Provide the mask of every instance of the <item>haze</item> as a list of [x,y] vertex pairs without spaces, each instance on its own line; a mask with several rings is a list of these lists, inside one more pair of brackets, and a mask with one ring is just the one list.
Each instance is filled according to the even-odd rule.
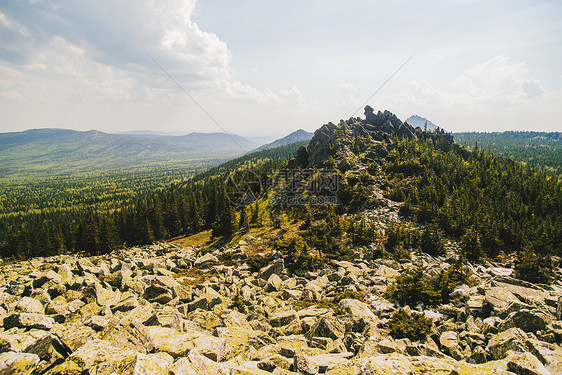
[[362,115],[362,105],[411,55],[415,57],[369,102],[376,109],[390,109],[403,120],[416,113],[451,131],[490,131],[515,130],[562,131],[562,3],[558,1],[349,1],[168,0],[73,1],[3,0],[0,4],[0,132],[49,127],[116,132],[142,129],[186,133],[194,131],[215,132],[222,130],[162,72],[149,56],[153,56],[226,131],[246,136],[280,136],[299,128],[311,131],[330,121]]

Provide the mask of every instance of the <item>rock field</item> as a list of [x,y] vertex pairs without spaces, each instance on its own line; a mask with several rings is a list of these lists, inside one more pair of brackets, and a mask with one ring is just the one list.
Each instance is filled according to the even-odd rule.
[[[388,332],[389,319],[396,306],[382,297],[387,286],[404,270],[417,263],[429,272],[448,266],[452,257],[433,258],[427,255],[413,255],[411,262],[374,259],[368,250],[355,262],[331,261],[321,271],[288,273],[281,258],[254,273],[248,265],[226,266],[217,259],[218,252],[201,254],[200,249],[162,243],[140,248],[129,248],[98,257],[58,256],[0,265],[0,374],[294,374],[539,374],[562,374],[562,282],[551,285],[536,285],[513,278],[512,269],[489,263],[471,266],[472,274],[480,281],[476,287],[462,286],[453,292],[465,302],[441,305],[433,309],[417,307],[434,322],[431,333],[423,342],[392,338]],[[338,303],[327,304],[328,299],[342,295],[345,291],[364,292],[365,302],[350,298],[340,299]],[[259,240],[250,237],[228,251],[243,252],[247,242]]]

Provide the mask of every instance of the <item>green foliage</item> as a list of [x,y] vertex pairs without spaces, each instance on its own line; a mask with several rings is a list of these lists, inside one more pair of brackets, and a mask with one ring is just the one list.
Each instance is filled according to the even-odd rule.
[[461,238],[460,244],[463,254],[468,260],[473,261],[478,261],[483,254],[481,243],[477,232],[470,228]]
[[236,308],[239,312],[244,313],[246,313],[246,307],[242,298],[239,291],[234,296],[232,300],[232,302],[229,306],[229,308]]
[[548,284],[552,282],[555,276],[553,263],[551,257],[547,255],[541,255],[534,252],[530,249],[527,249],[519,254],[518,259],[515,264],[514,270],[518,278],[531,282]]
[[401,305],[405,305],[414,306],[420,303],[427,305],[435,305],[441,302],[441,294],[435,290],[431,279],[426,275],[424,273],[422,267],[417,267],[409,270],[395,280],[387,289],[385,293],[386,298],[393,302],[397,302]]
[[332,303],[333,303],[337,306],[341,300],[346,299],[355,299],[361,301],[363,301],[365,297],[365,293],[354,291],[348,290],[346,291],[338,294],[332,298]]
[[465,144],[471,147],[476,144],[481,148],[490,150],[500,155],[512,158],[515,160],[550,170],[558,174],[562,174],[562,133],[558,132],[522,132],[506,131],[508,132],[460,133],[454,134],[456,141],[461,144]]
[[255,254],[248,257],[246,261],[252,268],[252,269],[256,271],[268,265],[272,262],[274,257],[273,253],[268,253],[266,254]]
[[347,219],[346,228],[348,234],[351,238],[352,243],[355,245],[367,245],[377,241],[380,236],[378,232],[375,224],[371,221],[367,221],[363,215],[359,217]]
[[[441,253],[442,248],[436,240],[443,234],[458,238],[465,236],[469,227],[479,239],[483,255],[494,257],[501,249],[506,252],[531,247],[543,254],[562,254],[562,180],[559,176],[503,158],[479,148],[469,151],[455,144],[448,146],[438,140],[424,141],[422,133],[420,141],[400,138],[394,145],[392,151],[394,158],[382,166],[388,175],[386,180],[393,181],[391,186],[395,186],[400,199],[405,202],[402,212],[420,223],[430,223],[430,232],[425,233],[422,250],[435,254]],[[475,260],[480,256],[473,235],[470,250],[465,254]],[[411,167],[413,160],[418,160],[421,167]],[[466,240],[466,246],[469,242],[470,235]]]
[[[146,167],[128,171],[54,176],[34,182],[12,181],[0,186],[0,257],[24,258],[82,251],[93,254],[105,253],[124,245],[148,244],[163,239],[196,233],[202,230],[213,229],[216,236],[228,236],[236,230],[238,214],[224,200],[224,182],[231,171],[243,168],[252,169],[265,181],[266,174],[272,169],[282,166],[304,142],[253,153],[230,161],[193,177],[188,176],[202,166],[194,162],[163,168]],[[260,225],[264,212],[255,203],[251,210],[249,225]]]
[[423,341],[431,331],[432,323],[431,319],[427,318],[421,313],[410,312],[408,309],[401,308],[393,313],[389,322],[389,332],[395,339],[407,338],[413,341]]
[[445,253],[445,244],[443,235],[441,229],[436,225],[429,225],[422,231],[420,243],[420,247],[422,251],[431,255],[441,255]]
[[449,295],[458,285],[466,284],[470,286],[474,286],[474,282],[470,275],[470,272],[466,258],[464,256],[460,256],[458,260],[452,265],[446,269],[441,271],[437,277],[432,281],[434,288],[441,296],[442,301],[445,303],[449,302]]

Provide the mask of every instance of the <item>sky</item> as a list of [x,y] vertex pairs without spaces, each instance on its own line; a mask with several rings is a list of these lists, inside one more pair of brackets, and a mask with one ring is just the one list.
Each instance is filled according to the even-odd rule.
[[[185,134],[195,131],[236,133],[245,136],[282,136],[300,128],[313,131],[325,123],[362,115],[365,103],[377,110],[390,110],[403,120],[415,113],[452,132],[521,130],[562,131],[562,1],[484,0],[385,1],[369,0],[234,0],[1,0],[0,5],[0,132],[12,132],[35,128],[62,128],[116,132],[144,129]],[[379,89],[395,73],[392,79]]]

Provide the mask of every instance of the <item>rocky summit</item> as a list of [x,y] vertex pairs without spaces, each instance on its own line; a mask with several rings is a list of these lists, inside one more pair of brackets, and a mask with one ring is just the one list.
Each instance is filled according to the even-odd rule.
[[182,247],[166,243],[121,250],[95,257],[61,255],[2,265],[0,271],[0,374],[308,374],[562,374],[562,282],[549,285],[528,283],[512,277],[513,270],[505,265],[487,262],[469,267],[474,286],[462,285],[451,293],[457,302],[430,307],[403,308],[404,315],[421,314],[432,320],[430,332],[422,340],[398,339],[389,334],[391,317],[397,306],[384,298],[384,291],[398,276],[418,264],[430,273],[448,267],[454,256],[452,252],[440,257],[414,253],[409,261],[375,259],[366,247],[353,262],[330,260],[318,271],[289,271],[280,256],[261,269],[253,269],[247,264],[228,266],[218,261],[221,253],[243,254],[247,245],[260,240],[250,236],[235,247],[204,253],[203,248]]

